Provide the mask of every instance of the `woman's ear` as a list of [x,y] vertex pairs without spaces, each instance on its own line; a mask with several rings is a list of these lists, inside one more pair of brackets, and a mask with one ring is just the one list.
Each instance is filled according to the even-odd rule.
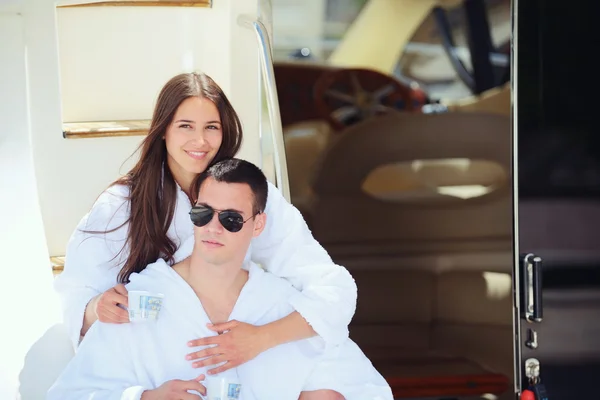
[[266,225],[266,221],[267,215],[263,212],[255,216],[254,221],[254,226],[253,237],[256,237],[260,235],[264,229]]

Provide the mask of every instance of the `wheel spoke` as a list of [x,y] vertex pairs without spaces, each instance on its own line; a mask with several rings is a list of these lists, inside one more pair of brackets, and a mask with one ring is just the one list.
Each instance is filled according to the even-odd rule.
[[350,76],[351,82],[354,89],[356,95],[363,92],[364,91],[361,85],[356,73],[351,73]]
[[355,104],[355,100],[352,96],[342,92],[335,90],[332,89],[325,92],[325,95],[344,102],[352,104]]
[[392,107],[387,106],[382,104],[376,104],[371,110],[371,115],[380,112],[386,113],[391,111],[395,111],[396,110]]
[[346,106],[338,109],[332,112],[331,115],[335,120],[342,122],[351,117],[356,116],[358,115],[360,111],[357,107],[353,106]]
[[376,90],[373,94],[374,99],[378,101],[382,100],[381,99],[390,95],[395,92],[395,87],[393,84],[389,84],[385,86]]

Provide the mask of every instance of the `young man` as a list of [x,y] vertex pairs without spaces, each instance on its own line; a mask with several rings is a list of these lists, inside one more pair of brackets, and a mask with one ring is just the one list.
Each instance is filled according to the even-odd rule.
[[[196,369],[185,359],[190,350],[186,343],[191,338],[215,335],[206,325],[233,319],[255,325],[264,325],[294,312],[287,300],[297,291],[285,280],[270,274],[245,259],[252,238],[261,234],[267,217],[264,213],[267,194],[267,180],[259,168],[243,160],[231,159],[217,163],[198,178],[199,198],[190,215],[195,227],[195,246],[189,258],[171,267],[162,260],[150,265],[142,272],[131,276],[127,291],[143,290],[164,295],[157,321],[123,324],[105,324],[97,321],[88,332],[75,357],[48,393],[48,400],[92,399],[149,400],[184,400],[201,399],[196,393],[204,394],[203,378],[207,368]],[[351,339],[337,347],[326,347],[321,338],[316,337],[284,344],[261,353],[254,359],[222,374],[229,376],[234,373],[241,384],[240,400],[326,399],[369,400],[392,400],[391,388]]]

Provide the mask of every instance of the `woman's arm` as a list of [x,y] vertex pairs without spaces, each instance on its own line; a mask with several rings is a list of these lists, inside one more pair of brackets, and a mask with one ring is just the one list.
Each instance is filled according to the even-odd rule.
[[95,307],[100,295],[115,286],[120,263],[126,252],[119,253],[125,241],[127,226],[113,232],[105,234],[87,233],[83,231],[98,231],[103,232],[119,226],[127,219],[127,205],[123,196],[116,189],[103,193],[90,211],[79,223],[68,243],[66,253],[64,271],[55,278],[54,286],[62,301],[64,322],[74,347],[78,346],[81,338],[97,318]]
[[267,218],[267,225],[261,235],[254,239],[251,246],[251,258],[274,274],[290,281],[299,291],[290,301],[293,307],[303,318],[293,314],[268,326],[270,337],[279,344],[310,337],[313,330],[328,344],[339,344],[348,338],[348,326],[355,312],[357,297],[357,288],[354,280],[348,271],[343,267],[335,264],[324,248],[315,240],[298,210],[284,199],[279,190],[270,183],[266,210]]
[[316,331],[308,323],[301,314],[296,311],[279,320],[277,320],[263,326],[265,330],[267,337],[268,348],[274,347],[278,345],[313,337],[317,335]]

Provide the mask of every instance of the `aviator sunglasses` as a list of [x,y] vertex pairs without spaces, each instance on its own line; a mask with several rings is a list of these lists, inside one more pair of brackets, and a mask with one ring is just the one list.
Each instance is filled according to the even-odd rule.
[[226,210],[224,211],[219,211],[205,205],[194,205],[189,213],[192,223],[199,227],[205,226],[212,221],[215,211],[218,215],[218,219],[222,226],[228,231],[234,233],[240,231],[245,223],[257,215],[257,213],[245,220],[243,218],[241,214],[235,211]]

